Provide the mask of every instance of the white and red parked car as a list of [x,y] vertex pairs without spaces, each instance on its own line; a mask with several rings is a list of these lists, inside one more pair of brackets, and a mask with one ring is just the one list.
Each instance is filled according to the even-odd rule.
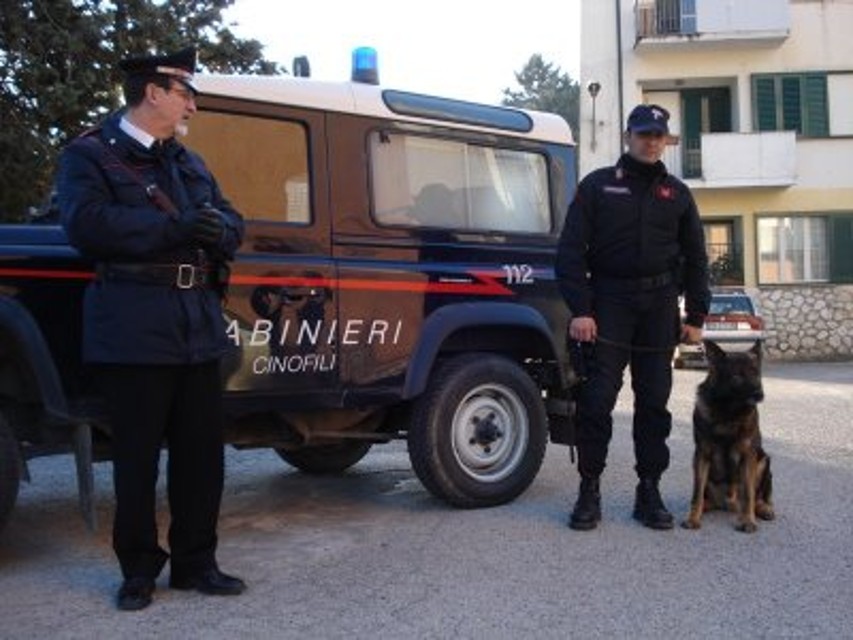
[[[714,341],[723,349],[729,351],[744,350],[750,348],[756,341],[764,339],[764,323],[752,298],[742,290],[713,291],[709,312],[705,322],[703,338]],[[677,369],[690,365],[707,366],[702,346],[680,344],[676,350],[674,365]]]

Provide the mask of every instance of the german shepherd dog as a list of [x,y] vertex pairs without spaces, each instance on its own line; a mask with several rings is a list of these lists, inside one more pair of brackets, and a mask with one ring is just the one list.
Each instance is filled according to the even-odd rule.
[[757,342],[748,352],[725,353],[715,342],[704,340],[704,346],[710,369],[707,377],[698,387],[696,404],[693,416],[695,449],[693,461],[694,481],[690,511],[682,526],[689,529],[699,529],[704,511],[723,508],[738,513],[737,530],[749,533],[756,531],[756,517],[771,521],[775,516],[772,504],[772,479],[769,457],[762,448],[757,405],[764,398],[761,377],[761,343]]

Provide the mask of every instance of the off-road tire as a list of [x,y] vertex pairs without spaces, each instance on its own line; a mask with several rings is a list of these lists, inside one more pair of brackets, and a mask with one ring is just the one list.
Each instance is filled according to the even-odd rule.
[[431,375],[426,391],[416,402],[408,434],[409,455],[416,475],[430,492],[455,506],[466,508],[489,507],[509,502],[522,493],[533,481],[541,466],[547,443],[547,417],[540,391],[527,372],[514,361],[499,355],[478,353],[458,356],[440,365]]
[[354,465],[362,459],[370,450],[373,443],[354,440],[335,444],[315,446],[292,450],[276,449],[277,454],[287,463],[308,474],[321,475],[327,475],[339,473]]
[[0,412],[0,531],[4,527],[16,502],[20,481],[20,453],[15,437],[4,415]]

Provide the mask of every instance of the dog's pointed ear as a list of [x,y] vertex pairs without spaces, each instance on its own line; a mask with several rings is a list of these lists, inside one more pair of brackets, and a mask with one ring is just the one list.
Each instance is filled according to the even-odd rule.
[[725,359],[726,355],[724,351],[714,342],[705,338],[702,342],[703,342],[705,353],[709,361],[713,365],[720,361]]

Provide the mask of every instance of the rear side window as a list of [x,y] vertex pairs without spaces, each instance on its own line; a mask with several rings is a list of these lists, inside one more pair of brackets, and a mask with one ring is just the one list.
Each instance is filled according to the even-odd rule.
[[715,315],[733,314],[736,315],[754,315],[753,307],[749,298],[745,296],[713,296],[710,305],[709,313]]
[[372,192],[375,218],[378,224],[505,232],[546,233],[551,230],[547,166],[545,155],[536,153],[407,134],[380,132],[371,133],[370,141]]
[[301,124],[289,121],[212,111],[198,111],[190,122],[190,131],[185,144],[200,154],[218,182],[224,195],[247,220],[260,220],[307,224],[311,221],[306,130]]

